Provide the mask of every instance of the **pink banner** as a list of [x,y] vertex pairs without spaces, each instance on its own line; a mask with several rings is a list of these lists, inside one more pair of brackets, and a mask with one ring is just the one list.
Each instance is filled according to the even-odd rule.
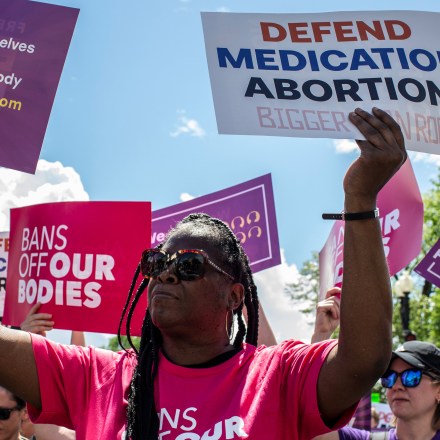
[[180,220],[189,214],[195,212],[203,212],[227,222],[241,242],[249,258],[251,269],[255,272],[277,265],[281,262],[271,176],[267,174],[235,186],[190,200],[173,206],[157,210],[153,212],[151,244],[155,246],[164,240],[166,232]]
[[415,268],[414,271],[440,289],[440,240],[438,240],[426,255]]
[[[15,268],[8,271],[6,300],[3,320],[3,324],[19,326],[34,303],[41,302],[40,312],[52,313],[56,328],[83,331],[101,332],[115,334],[133,275],[143,250],[150,247],[151,223],[151,206],[149,202],[58,202],[11,209],[11,226],[8,268]],[[139,335],[146,306],[146,297],[138,306],[132,322],[132,335]]]
[[[423,226],[423,203],[416,179],[411,165],[409,158],[404,165],[379,193],[377,204],[379,208],[384,248],[387,259],[390,275],[395,274],[406,266],[420,253],[422,240]],[[320,298],[324,298],[327,290],[335,285],[341,285],[343,276],[343,255],[344,221],[336,221],[324,246],[319,255],[320,281]]]

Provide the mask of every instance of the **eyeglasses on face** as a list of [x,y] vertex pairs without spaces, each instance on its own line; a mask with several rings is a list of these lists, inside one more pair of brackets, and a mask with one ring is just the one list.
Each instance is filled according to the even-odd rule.
[[17,407],[11,408],[6,408],[0,407],[0,420],[7,420],[9,419],[12,412],[17,410],[18,411],[21,409]]
[[203,277],[205,273],[205,263],[209,264],[214,269],[228,277],[234,281],[234,277],[223,270],[213,262],[210,259],[207,253],[203,250],[191,249],[186,249],[180,250],[171,255],[164,251],[157,249],[146,249],[142,255],[140,264],[142,275],[147,278],[154,278],[159,276],[166,269],[173,265],[174,272],[178,279],[182,281],[190,281],[197,280]]
[[402,378],[401,379],[402,385],[408,388],[412,388],[417,386],[421,383],[422,375],[425,373],[420,369],[412,368],[403,371],[399,373],[393,370],[388,370],[381,378],[381,383],[383,387],[388,388],[392,388],[396,382],[398,377]]

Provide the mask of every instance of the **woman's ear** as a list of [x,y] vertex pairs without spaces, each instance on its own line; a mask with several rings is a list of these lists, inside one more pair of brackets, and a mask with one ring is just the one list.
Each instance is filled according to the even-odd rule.
[[229,298],[229,305],[230,309],[235,310],[243,303],[244,299],[244,288],[243,284],[239,283],[234,283],[232,286]]

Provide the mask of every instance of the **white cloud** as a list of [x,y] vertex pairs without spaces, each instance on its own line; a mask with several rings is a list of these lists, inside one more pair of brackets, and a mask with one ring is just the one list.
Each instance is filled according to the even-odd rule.
[[336,139],[332,141],[334,145],[337,153],[345,154],[354,152],[359,150],[359,148],[354,140],[344,139]]
[[228,12],[232,11],[228,8],[224,6],[218,8],[217,7],[216,12]]
[[193,196],[188,193],[181,193],[179,199],[183,202],[191,200],[195,198],[195,196]]
[[266,316],[278,342],[291,338],[303,340],[309,343],[313,328],[309,323],[305,315],[299,311],[300,305],[293,303],[285,293],[285,286],[298,280],[300,276],[297,267],[293,264],[289,266],[285,259],[283,250],[281,250],[282,263],[272,268],[259,272],[254,275],[255,282],[257,286],[259,298]]
[[412,162],[423,162],[432,163],[440,167],[440,155],[426,153],[409,151],[409,156]]
[[83,186],[79,174],[71,167],[65,167],[59,162],[50,162],[43,160],[39,160],[35,175],[28,174],[5,168],[0,168],[0,231],[5,231],[9,230],[9,212],[11,208],[50,202],[71,201],[88,201],[89,197]]
[[[188,118],[183,114],[178,117],[178,123],[174,131],[170,133],[170,137],[177,137],[183,134],[188,134],[192,136],[201,138],[205,136],[206,134],[205,130],[200,126],[197,120]],[[184,113],[181,111],[177,112],[179,113]]]

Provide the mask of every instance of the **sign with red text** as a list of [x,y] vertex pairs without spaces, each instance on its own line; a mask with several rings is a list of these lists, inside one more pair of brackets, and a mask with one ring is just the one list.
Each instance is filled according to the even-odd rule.
[[[409,158],[404,165],[382,189],[379,193],[377,203],[380,213],[380,220],[384,249],[388,264],[390,275],[395,274],[403,268],[419,254],[421,249],[423,226],[423,202]],[[343,276],[344,221],[336,221],[324,246],[319,255],[320,285],[320,298],[324,298],[327,290],[336,285],[341,285]]]
[[[118,325],[132,279],[143,250],[150,247],[151,221],[151,206],[149,202],[60,202],[43,204],[11,209],[11,223],[6,300],[3,320],[4,324],[19,326],[26,316],[31,306],[37,302],[43,303],[38,312],[52,313],[56,328],[117,334]],[[147,301],[145,297],[138,304],[132,323],[132,335],[139,335]]]
[[391,428],[395,422],[395,417],[392,412],[391,409],[387,403],[372,402],[372,407],[375,409],[379,416],[379,420],[378,425],[375,431],[383,430],[385,429],[387,430]]
[[187,215],[196,212],[202,212],[218,218],[226,222],[240,241],[248,256],[252,271],[256,272],[280,264],[281,260],[280,253],[271,175],[268,174],[235,186],[166,208],[153,211],[151,245],[156,246],[164,240],[166,232]]
[[6,288],[7,267],[9,248],[9,232],[0,232],[0,320],[3,316]]
[[2,141],[0,145],[0,166],[34,174],[36,168],[51,110],[67,53],[79,12],[78,9],[24,0],[2,0],[0,7],[0,134]]
[[207,58],[219,134],[240,134],[282,136],[363,139],[363,135],[348,121],[348,114],[357,107],[370,111],[375,105],[389,112],[401,126],[409,149],[431,153],[440,154],[440,91],[438,45],[440,30],[438,25],[440,14],[432,12],[402,11],[356,11],[346,12],[295,14],[222,13],[202,12],[202,18]]
[[426,255],[415,268],[414,271],[431,283],[439,288],[440,288],[440,241],[439,239]]

